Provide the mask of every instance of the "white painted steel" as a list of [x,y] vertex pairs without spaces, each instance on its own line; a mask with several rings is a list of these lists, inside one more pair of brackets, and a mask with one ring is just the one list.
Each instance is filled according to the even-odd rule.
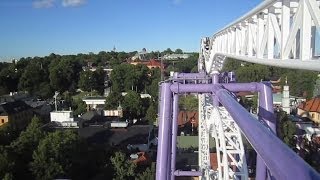
[[205,68],[208,73],[214,71],[221,70],[224,57],[237,59],[249,62],[288,68],[313,70],[320,71],[320,57],[315,54],[315,28],[320,29],[320,0],[266,0],[248,13],[216,33],[212,37],[202,39],[200,55],[205,59]]
[[216,106],[212,108],[212,114],[210,118],[210,122],[212,122],[210,131],[211,137],[215,138],[217,153],[218,168],[217,171],[217,179],[222,180],[233,179],[244,180],[248,179],[248,174],[245,153],[242,140],[240,129],[224,107],[218,107]]
[[210,170],[210,160],[209,141],[209,136],[207,123],[208,119],[208,104],[206,100],[207,98],[205,94],[200,94],[198,95],[199,101],[199,124],[198,128],[199,140],[199,167],[199,171],[203,172],[203,179],[208,179]]

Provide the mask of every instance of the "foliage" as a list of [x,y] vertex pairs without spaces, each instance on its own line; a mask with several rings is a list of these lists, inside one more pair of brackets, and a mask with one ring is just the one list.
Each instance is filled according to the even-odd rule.
[[14,163],[10,160],[9,155],[6,148],[2,146],[0,146],[0,179],[3,179],[9,175],[8,172],[9,174],[12,170],[12,166],[13,168]]
[[192,95],[188,95],[184,96],[180,96],[179,101],[179,109],[189,111],[194,111],[198,110],[198,98],[196,96]]
[[32,155],[32,153],[35,148],[36,148],[40,141],[42,139],[45,137],[45,133],[41,130],[41,126],[43,125],[38,117],[34,116],[31,121],[27,127],[25,131],[21,132],[21,133],[17,140],[16,140],[10,144],[11,148],[19,155],[21,155],[24,153],[30,154],[30,158]]
[[76,98],[72,100],[72,108],[74,111],[73,113],[75,116],[83,114],[86,110],[86,106],[85,102],[82,101],[82,99]]
[[3,94],[11,92],[13,92],[17,91],[18,87],[17,84],[18,86],[19,79],[21,75],[20,74],[16,69],[15,66],[15,64],[10,64],[7,68],[3,68],[0,72],[0,83],[1,91]]
[[50,74],[49,76],[51,85],[54,89],[60,91],[58,92],[71,91],[71,92],[75,91],[79,77],[79,73],[83,70],[79,62],[77,62],[72,56],[70,57],[66,57],[55,63],[58,63],[56,64],[52,64],[51,62],[50,66],[51,66],[49,70]]
[[175,54],[183,54],[183,51],[182,50],[178,48],[178,49],[175,50]]
[[294,123],[288,119],[286,112],[282,111],[280,111],[276,113],[277,125],[277,131],[278,135],[284,142],[285,143],[290,147],[294,147],[295,146],[295,142],[294,142],[293,138],[296,132],[296,127]]
[[230,58],[226,59],[223,66],[222,71],[225,72],[233,71],[239,68],[240,66],[241,68],[241,61],[233,60],[235,59],[228,59]]
[[149,124],[151,124],[156,121],[157,115],[157,109],[155,104],[151,103],[151,104],[147,110],[146,115],[146,117],[145,117],[149,122]]
[[43,179],[64,178],[69,177],[69,173],[72,165],[72,153],[76,150],[77,136],[76,134],[69,130],[64,131],[58,131],[51,133],[41,141],[38,147],[33,154],[33,160],[31,163],[30,168],[33,173],[37,179]]
[[14,161],[14,165],[12,169],[14,170],[13,178],[17,179],[27,178],[26,179],[32,178],[31,172],[30,172],[28,167],[29,165],[28,163],[32,160],[32,156],[33,152],[37,147],[40,141],[45,137],[45,133],[41,130],[41,126],[43,125],[38,117],[34,116],[25,131],[21,132],[19,137],[14,141],[12,142],[8,148],[12,157],[11,159]]
[[128,91],[128,92],[124,97],[123,103],[123,108],[125,112],[125,117],[132,119],[135,118],[139,118],[142,114],[142,102],[141,98],[139,94],[133,91]]
[[288,84],[290,87],[290,95],[299,96],[304,96],[308,98],[312,98],[314,88],[318,73],[313,71],[301,70],[286,69],[277,67],[268,66],[257,64],[253,64],[232,59],[228,59],[224,64],[223,71],[236,71],[237,81],[240,82],[260,82],[261,80],[266,81],[278,79],[281,77],[282,80],[280,85],[284,85],[286,76],[288,80]]
[[135,180],[154,180],[155,178],[155,165],[153,162],[150,168],[149,167],[143,172],[136,177]]
[[106,101],[105,108],[108,109],[113,110],[111,109],[116,109],[123,100],[123,98],[120,92],[114,91],[113,91],[107,96]]
[[189,58],[179,61],[175,64],[175,68],[177,68],[177,71],[183,73],[181,72],[186,73],[190,73],[192,69],[195,69],[193,68],[197,67],[198,63],[198,54],[192,54]]
[[114,169],[114,177],[113,179],[117,180],[121,180],[131,178],[135,175],[134,170],[135,172],[136,165],[130,161],[128,160],[126,160],[125,154],[124,154],[120,152],[115,152],[114,157],[113,155],[110,159]]
[[[290,94],[292,94],[298,96],[306,96],[308,99],[312,97],[313,95],[314,86],[317,78],[317,73],[315,72],[303,70],[295,70],[293,71],[291,70],[281,76],[281,79],[288,79],[288,84],[290,87]],[[283,84],[286,82],[282,81],[282,85]]]
[[112,90],[115,91],[122,92],[130,90],[136,90],[137,92],[141,92],[145,91],[146,86],[149,84],[149,69],[144,65],[140,65],[120,64],[114,68],[111,74],[110,79],[112,83]]
[[262,80],[269,80],[271,74],[267,66],[265,66],[257,64],[247,64],[247,65],[239,67],[236,71],[237,80],[240,82],[259,82]]
[[104,89],[104,81],[105,73],[102,68],[98,68],[96,71],[92,71],[86,70],[88,71],[82,71],[80,74],[78,85],[82,90],[87,91],[97,90],[100,94],[102,94]]

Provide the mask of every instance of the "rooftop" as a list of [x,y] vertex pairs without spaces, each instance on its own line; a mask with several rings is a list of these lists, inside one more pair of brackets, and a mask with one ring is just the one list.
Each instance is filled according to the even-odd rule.
[[22,111],[24,111],[30,109],[31,109],[31,107],[27,105],[27,104],[22,101],[13,101],[15,102],[11,102],[5,103],[0,105],[0,115],[8,115],[18,113]]
[[312,112],[316,112],[320,113],[320,97],[318,96],[310,100],[305,103],[300,104],[298,108],[303,110],[306,111]]

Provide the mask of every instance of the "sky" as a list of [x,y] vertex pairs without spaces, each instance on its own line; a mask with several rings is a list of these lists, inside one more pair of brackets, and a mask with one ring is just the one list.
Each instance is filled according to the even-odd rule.
[[164,50],[169,47],[173,50],[179,48],[186,52],[199,52],[200,40],[202,37],[211,36],[217,31],[238,18],[259,4],[263,0],[0,0],[0,61],[7,61],[13,58],[18,59],[22,57],[45,56],[51,53],[62,54],[73,54],[106,51],[111,51],[115,46],[117,51],[139,51],[145,47],[147,51]]

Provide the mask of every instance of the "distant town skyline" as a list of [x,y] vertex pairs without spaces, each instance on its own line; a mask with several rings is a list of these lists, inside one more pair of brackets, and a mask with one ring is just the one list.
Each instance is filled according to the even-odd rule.
[[118,51],[140,51],[143,47],[149,51],[153,51],[157,50],[162,51],[169,47],[173,50],[179,48],[187,52],[199,52],[200,38],[211,35],[228,24],[247,12],[261,2],[261,0],[226,0],[222,1],[210,0],[195,1],[187,0],[175,0],[153,1],[142,0],[138,1],[132,1],[128,0],[116,1],[107,0],[103,1],[81,0],[2,0],[0,3],[0,20],[1,24],[0,35],[0,61],[9,61],[14,58],[19,59],[23,57],[45,56],[54,53],[62,55],[106,51],[111,51],[115,46]]

